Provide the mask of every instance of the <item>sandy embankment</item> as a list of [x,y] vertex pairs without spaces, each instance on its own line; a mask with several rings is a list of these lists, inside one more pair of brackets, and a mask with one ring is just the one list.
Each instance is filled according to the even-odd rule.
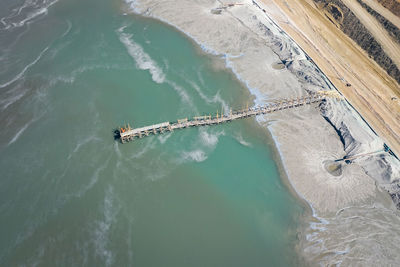
[[[373,132],[347,102],[331,99],[319,106],[315,105],[268,115],[263,123],[272,133],[290,181],[296,192],[310,204],[320,219],[312,223],[308,228],[304,229],[299,248],[309,261],[330,264],[339,262],[352,263],[381,263],[382,256],[390,265],[396,258],[400,236],[400,222],[393,204],[388,194],[377,187],[375,182],[390,184],[400,176],[396,161],[390,156],[380,153],[358,159],[352,164],[343,164],[332,174],[326,170],[327,162],[346,156],[381,150],[384,143]],[[207,51],[224,56],[228,65],[257,97],[256,105],[272,99],[301,96],[311,92],[334,89],[331,83],[294,42],[258,7],[250,1],[239,1],[244,4],[223,10],[219,15],[211,14],[211,9],[219,7],[223,1],[205,0],[192,1],[188,0],[142,0],[131,2],[140,13],[154,17],[175,26],[195,40]],[[374,231],[380,234],[375,239],[383,242],[381,247],[365,239]],[[277,63],[283,63],[285,68],[277,69]],[[381,216],[385,216],[383,225],[378,220]],[[393,224],[399,227],[388,227]]]
[[382,15],[397,27],[400,28],[400,17],[399,17],[394,14],[388,9],[384,7],[376,0],[363,0],[364,2],[380,14]]
[[395,40],[391,37],[387,30],[382,27],[381,23],[377,20],[363,8],[361,6],[357,1],[351,0],[342,0],[345,5],[354,13],[361,22],[380,44],[388,55],[400,69],[400,44]]
[[[327,19],[325,14],[315,8],[314,0],[296,0],[292,1],[270,0],[259,0],[262,6],[270,16],[304,49],[335,85],[346,97],[349,102],[358,110],[385,142],[389,144],[392,149],[396,154],[400,155],[400,86],[375,62],[353,41],[331,22]],[[353,6],[357,3],[353,3],[352,7],[364,21],[373,20],[369,14],[365,14],[365,10],[360,6]],[[398,44],[387,45],[390,53],[399,61]],[[379,35],[379,26],[375,23],[369,26],[374,29],[375,35]],[[384,42],[383,34],[379,41]],[[352,86],[346,86],[347,82]]]

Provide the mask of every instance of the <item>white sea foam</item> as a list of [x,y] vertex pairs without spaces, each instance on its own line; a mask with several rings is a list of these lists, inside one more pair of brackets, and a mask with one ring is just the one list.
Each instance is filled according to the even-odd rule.
[[65,32],[61,35],[61,38],[65,37],[70,31],[72,28],[72,24],[70,20],[65,21],[67,22],[67,28]]
[[167,80],[167,83],[177,92],[180,97],[182,101],[183,102],[185,103],[194,110],[195,110],[195,106],[192,101],[190,97],[186,91],[180,86],[174,82],[172,81]]
[[236,135],[235,138],[238,142],[244,146],[250,147],[252,146],[250,142],[248,142],[245,140],[244,140],[243,136],[239,134],[240,135]]
[[159,83],[163,83],[165,80],[165,75],[162,70],[158,65],[144,50],[140,45],[133,40],[132,34],[123,33],[124,27],[122,27],[118,30],[119,34],[120,40],[125,46],[128,52],[135,61],[138,69],[144,70],[148,70],[150,73],[154,82]]
[[131,11],[132,11],[137,14],[140,14],[141,12],[140,8],[138,6],[137,0],[125,0],[125,3],[129,5]]
[[44,8],[41,8],[27,14],[26,18],[18,22],[13,23],[11,24],[15,27],[20,27],[24,25],[28,22],[41,15],[46,15],[48,14],[48,10],[45,6]]
[[219,136],[224,135],[226,134],[223,131],[215,133],[209,133],[205,130],[204,129],[200,129],[200,139],[203,145],[207,146],[205,147],[209,147],[213,148],[217,145],[219,138]]
[[190,161],[201,162],[206,160],[207,158],[206,153],[203,151],[199,149],[195,149],[197,150],[189,151],[184,151],[181,155],[182,160],[185,162]]
[[24,69],[11,80],[5,83],[0,85],[0,88],[3,88],[13,83],[21,78],[25,73],[28,69],[38,62],[46,51],[47,51],[49,47],[47,47],[43,50],[42,50],[38,57],[33,61],[26,66],[25,65]]
[[172,134],[170,133],[162,135],[160,135],[158,136],[158,140],[159,140],[161,144],[163,144],[170,138]]
[[[161,21],[164,23],[176,28],[183,33],[196,42],[205,53],[217,56],[222,56],[225,60],[227,68],[232,70],[234,74],[240,81],[244,83],[251,93],[256,97],[255,101],[257,105],[263,105],[267,99],[265,95],[261,94],[258,88],[254,88],[249,85],[249,81],[244,79],[236,70],[233,63],[230,59],[240,58],[245,54],[242,53],[238,55],[234,55],[222,53],[214,48],[201,41],[190,33],[179,26],[164,18],[151,13],[151,17],[152,17]],[[139,14],[142,14],[143,12],[140,8],[140,4],[138,0],[124,0],[130,7],[132,12]]]
[[[16,142],[20,137],[26,130],[29,126],[38,120],[43,117],[46,112],[46,110],[38,110],[34,115],[32,119],[23,126],[14,136],[9,142],[7,145],[8,146]],[[34,100],[38,99],[40,97],[37,95],[41,94],[40,91],[36,93],[32,98]],[[43,102],[45,100],[38,100]],[[11,123],[11,120],[10,121]]]
[[[30,28],[28,27],[27,27],[23,30],[18,32],[17,36],[12,35],[16,38],[13,39],[15,40],[11,42],[6,46],[4,47],[5,51],[9,51],[12,50],[12,49],[27,32],[29,32]],[[8,40],[6,41],[11,41],[12,39]],[[5,28],[7,29],[10,27]]]
[[22,134],[28,127],[32,122],[33,121],[30,121],[21,128],[10,141],[9,140],[8,146],[12,144],[18,140],[18,139]]
[[122,158],[122,154],[119,148],[118,142],[115,142],[114,145],[114,149],[118,157],[118,158]]
[[[337,219],[338,224],[341,223],[340,227],[333,227],[331,223],[322,219],[320,223],[317,223],[312,226],[314,230],[318,229],[320,237],[315,238],[316,243],[323,241],[335,241],[330,244],[337,248],[337,244],[341,241],[334,237],[343,233],[343,239],[348,239],[348,244],[352,245],[355,241],[353,229],[356,225],[356,229],[363,230],[367,233],[369,230],[370,234],[374,228],[368,229],[365,227],[366,223],[371,221],[368,217],[365,221],[367,222],[358,223],[356,219],[362,219],[363,220],[364,216],[359,216],[348,217],[354,220],[354,225],[349,225],[346,220],[343,222],[342,218]],[[377,243],[375,238],[368,234],[361,237],[359,241],[360,245],[354,248],[354,254],[346,258],[360,261],[355,264],[358,265],[369,265],[365,263],[365,257],[361,259],[362,254],[357,255],[357,251],[360,251],[360,248],[362,248],[363,242],[371,240],[373,245],[370,247],[378,246],[381,248],[380,252],[384,252],[380,255],[378,255],[374,252],[379,250],[372,250],[372,255],[377,256],[378,257],[371,257],[378,261],[385,262],[385,258],[390,258],[390,260],[397,260],[393,265],[394,266],[398,263],[398,258],[397,254],[388,255],[387,256],[388,252],[397,251],[396,249],[389,249],[397,247],[393,245],[395,242],[391,242],[388,244],[386,240],[391,239],[389,238],[381,238]],[[263,100],[267,100],[267,96],[262,96],[257,88],[250,88],[249,83],[245,80],[245,74],[242,78],[238,72],[242,72],[239,68],[235,69],[234,66],[236,62],[231,56],[225,56],[226,62],[226,66],[231,69],[238,78],[240,80],[244,82],[252,93],[257,97],[256,103],[261,105],[263,104]],[[157,8],[149,9],[151,10],[145,14],[152,16],[161,20],[162,21],[166,21],[169,15],[171,18],[167,23],[174,26],[172,22],[174,21],[179,23],[186,20],[175,20],[178,16],[172,12],[172,10],[179,12],[183,14],[185,10],[181,10],[180,8],[173,8],[162,10],[160,10],[165,12],[157,12],[158,7],[162,8],[161,3]],[[323,248],[316,252],[315,256],[328,257],[336,253],[336,255],[342,255],[349,252],[349,246],[345,246],[335,250],[334,253]],[[283,35],[287,37],[287,35],[278,27],[274,27],[277,25],[271,20],[271,30],[275,32],[273,33],[277,36]],[[318,261],[322,265],[331,265],[334,261],[328,262],[330,263]],[[191,23],[193,30],[202,29],[201,27],[197,27],[195,24]],[[275,142],[281,155],[282,155],[281,150],[279,143]],[[341,259],[337,259],[334,265],[342,263]],[[390,238],[396,237],[400,236],[397,234],[391,234]],[[325,234],[330,227],[332,227],[330,234]],[[349,212],[348,216],[351,216],[355,213]],[[397,226],[398,222],[393,224],[393,228]],[[157,17],[157,15],[162,16],[166,16],[163,18]],[[181,29],[179,25],[175,27],[181,30]],[[171,7],[171,3],[168,3],[168,6]],[[199,39],[193,38],[196,42]],[[204,34],[204,31],[199,31],[203,34]],[[191,37],[193,35],[187,34]],[[174,3],[177,5],[180,3]],[[232,27],[236,29],[238,27]],[[350,263],[345,265],[351,265]],[[357,206],[355,209],[358,210]],[[295,48],[295,50],[300,50]],[[303,194],[298,194],[301,196]],[[145,10],[145,7],[142,8]],[[190,27],[188,31],[190,31]],[[274,138],[276,142],[277,140]],[[400,242],[396,242],[398,244]]]
[[33,21],[33,20],[41,15],[45,15],[48,13],[48,9],[53,5],[59,1],[57,0],[48,0],[50,1],[42,0],[25,0],[22,6],[13,9],[11,13],[5,17],[0,19],[1,23],[4,25],[6,30],[12,28],[24,26],[24,25]]
[[3,111],[9,107],[9,106],[13,104],[19,100],[26,94],[27,90],[26,89],[23,89],[19,90],[12,90],[11,93],[14,93],[14,91],[18,91],[17,94],[11,95],[9,98],[5,97],[2,99],[0,99],[0,102],[1,108]]
[[195,82],[191,81],[192,80],[185,79],[195,90],[203,100],[207,102],[209,104],[213,104],[220,103],[220,104],[223,108],[225,113],[228,113],[229,111],[229,107],[224,100],[223,100],[218,92],[212,97],[208,97]]
[[81,74],[85,72],[94,70],[99,69],[104,69],[108,70],[109,69],[121,69],[121,65],[115,64],[110,64],[104,65],[100,64],[97,64],[93,65],[84,65],[74,70],[67,75],[61,75],[54,77],[50,80],[50,84],[49,84],[51,87],[56,85],[59,82],[71,84],[75,82],[76,78]]
[[266,95],[261,93],[259,89],[254,87],[250,86],[249,80],[244,79],[238,72],[235,68],[233,62],[229,59],[233,58],[237,58],[239,56],[233,56],[229,54],[226,54],[222,57],[225,58],[226,66],[227,68],[231,69],[231,70],[237,78],[237,79],[246,85],[246,86],[249,90],[251,94],[255,96],[255,104],[261,106],[265,104],[265,103],[268,99]]
[[[152,17],[160,21],[177,29],[185,34],[195,41],[201,48],[203,51],[209,54],[216,55],[223,55],[220,52],[207,45],[206,43],[202,42],[197,38],[177,25],[172,23],[168,20],[167,20],[162,17],[154,15],[156,14],[151,14],[151,18]],[[138,0],[125,0],[125,2],[129,5],[130,9],[133,13],[139,14],[143,14],[146,12],[143,10],[140,8],[140,4]]]
[[83,140],[78,142],[72,152],[73,153],[70,153],[67,159],[71,159],[73,154],[78,153],[81,148],[81,147],[86,145],[92,142],[96,142],[101,141],[101,139],[95,136],[88,136],[87,138],[83,139]]
[[103,206],[103,219],[97,222],[96,225],[95,232],[94,230],[95,240],[96,254],[101,258],[106,266],[111,266],[114,261],[114,256],[112,251],[108,247],[109,235],[112,225],[116,221],[116,216],[119,212],[119,208],[115,206],[115,196],[113,188],[110,186],[106,191]]
[[[71,44],[73,42],[69,40],[70,41],[65,41],[56,45],[51,49],[49,50],[48,55],[49,59],[54,60],[54,59],[59,53],[61,51]],[[60,38],[62,38],[61,36]]]
[[178,164],[189,162],[200,162],[204,161],[208,158],[207,154],[212,152],[216,147],[220,138],[218,137],[226,135],[224,131],[212,132],[206,132],[210,129],[203,128],[199,128],[199,138],[195,139],[197,140],[191,150],[187,150],[183,151],[179,154],[179,159],[176,160]]
[[187,92],[180,86],[176,83],[172,81],[166,79],[166,76],[161,67],[144,51],[143,47],[134,41],[132,34],[124,33],[124,29],[128,26],[121,26],[117,31],[119,34],[120,40],[125,46],[128,52],[134,60],[138,69],[144,70],[148,70],[152,77],[153,81],[160,84],[162,83],[166,83],[170,86],[177,92],[180,97],[182,102],[187,104],[192,110],[196,108]]
[[[89,183],[81,187],[81,189],[77,192],[72,194],[72,195],[77,197],[80,198],[97,183],[101,173],[105,170],[109,163],[112,156],[111,154],[110,156],[100,167],[95,170],[93,174],[90,178]],[[69,195],[65,196],[68,198],[71,196]],[[106,149],[110,149],[112,148],[108,148]]]
[[133,156],[129,157],[130,160],[142,157],[142,156],[155,147],[155,143],[152,138],[148,138],[146,143],[144,147],[139,151],[135,151],[132,155]]

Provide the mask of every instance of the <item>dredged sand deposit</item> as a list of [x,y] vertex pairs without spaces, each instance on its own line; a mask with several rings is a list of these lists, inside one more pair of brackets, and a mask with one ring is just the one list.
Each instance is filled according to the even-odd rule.
[[[289,1],[275,0],[257,0],[266,13],[278,23],[313,59],[346,98],[359,111],[375,130],[389,145],[396,153],[400,155],[400,101],[400,88],[395,79],[391,78],[381,66],[360,47],[358,43],[373,47],[375,44],[374,39],[365,26],[361,22],[357,23],[358,18],[354,15],[352,22],[346,21],[346,26],[335,21],[331,14],[314,3],[321,0],[293,0]],[[356,41],[349,37],[344,31],[351,32],[351,28],[358,37],[353,37]],[[370,36],[363,40],[361,36]],[[385,54],[384,49],[380,52]],[[359,4],[360,9],[364,8]]]
[[[400,241],[400,225],[399,214],[385,189],[396,199],[399,189],[396,182],[400,179],[399,163],[394,157],[382,152],[383,142],[345,100],[330,99],[321,104],[282,112],[258,118],[259,122],[267,127],[273,135],[288,177],[295,191],[311,205],[314,211],[314,218],[306,229],[300,229],[301,237],[299,251],[307,261],[323,264],[343,263],[348,264],[395,264],[400,258],[396,255]],[[203,0],[140,0],[127,2],[127,7],[144,15],[156,18],[175,26],[200,44],[205,51],[225,58],[226,64],[249,89],[256,97],[255,104],[260,105],[269,100],[274,99],[305,95],[309,92],[334,89],[333,85],[293,40],[276,25],[263,11],[256,1],[239,1],[244,4],[223,9],[219,12],[210,12],[222,6],[225,1]],[[355,159],[351,164],[341,163],[339,167],[331,166],[327,163],[339,158],[371,152],[377,153]]]

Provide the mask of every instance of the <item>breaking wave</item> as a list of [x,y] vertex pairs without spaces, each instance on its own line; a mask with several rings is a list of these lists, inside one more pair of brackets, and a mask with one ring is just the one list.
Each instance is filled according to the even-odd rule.
[[174,89],[178,94],[183,102],[190,106],[192,108],[194,108],[194,105],[190,97],[186,91],[180,86],[174,82],[166,79],[166,76],[162,69],[144,50],[140,45],[133,40],[133,34],[128,34],[123,32],[126,26],[119,28],[118,31],[120,40],[125,46],[128,52],[134,60],[138,69],[144,70],[148,70],[152,77],[153,81],[159,84],[166,83]]
[[141,13],[140,9],[139,9],[137,4],[137,0],[125,0],[125,2],[129,7],[132,12],[133,10],[133,12],[138,14]]
[[128,52],[135,61],[138,69],[144,70],[148,70],[150,73],[154,82],[159,83],[163,83],[165,80],[165,74],[155,61],[147,54],[141,46],[132,39],[133,34],[128,34],[123,32],[125,27],[120,27],[122,28],[118,29],[120,41],[124,44]]

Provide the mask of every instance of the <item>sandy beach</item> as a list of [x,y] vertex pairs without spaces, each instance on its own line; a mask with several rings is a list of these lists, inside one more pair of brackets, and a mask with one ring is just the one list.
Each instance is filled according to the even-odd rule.
[[[399,191],[396,183],[400,176],[398,159],[382,151],[384,141],[393,141],[399,132],[390,126],[396,125],[388,120],[388,128],[382,128],[372,119],[371,128],[353,107],[369,109],[362,104],[363,95],[357,90],[350,94],[338,83],[332,84],[332,71],[345,76],[345,80],[356,85],[364,81],[354,81],[345,70],[333,67],[330,72],[326,69],[327,61],[319,66],[319,46],[313,46],[314,50],[304,52],[302,47],[308,40],[300,41],[301,48],[289,35],[299,34],[286,23],[282,29],[274,20],[279,17],[280,26],[286,16],[276,7],[271,9],[272,1],[239,1],[240,5],[224,8],[217,14],[210,12],[229,2],[206,0],[199,1],[171,0],[157,1],[141,0],[127,2],[126,10],[155,18],[172,25],[190,37],[208,53],[219,55],[225,59],[227,68],[231,69],[256,97],[254,105],[260,105],[274,99],[303,96],[310,92],[339,89],[349,101],[330,99],[320,104],[256,118],[271,132],[286,173],[295,192],[311,206],[313,213],[305,229],[299,229],[299,253],[308,264],[365,264],[374,265],[380,263],[394,264],[398,260],[397,251],[400,238],[399,213],[391,198]],[[351,164],[342,163],[332,166],[334,160],[370,152],[367,156],[354,159]],[[385,140],[377,135],[391,130],[393,134]],[[377,72],[378,78],[370,78],[373,82],[380,83],[385,79]],[[366,75],[355,68],[351,74],[356,77]],[[361,112],[369,123],[371,117]],[[372,234],[377,242],[367,239]],[[389,79],[385,83],[394,83]]]

